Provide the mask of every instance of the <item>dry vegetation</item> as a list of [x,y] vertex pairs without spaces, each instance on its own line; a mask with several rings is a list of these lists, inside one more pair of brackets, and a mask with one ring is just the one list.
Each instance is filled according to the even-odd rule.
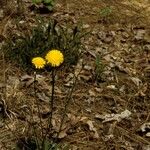
[[[91,32],[82,41],[84,48],[77,64],[68,68],[60,68],[57,78],[56,84],[55,107],[53,122],[53,128],[54,132],[58,130],[59,122],[64,108],[65,98],[73,82],[73,75],[79,73],[77,82],[72,96],[72,100],[67,111],[63,130],[60,137],[61,150],[65,144],[72,150],[150,150],[150,56],[150,5],[149,0],[81,0],[60,0],[56,1],[56,5],[53,12],[46,14],[39,14],[29,9],[31,2],[30,0],[23,0],[23,6],[20,13],[17,5],[8,0],[7,6],[5,3],[0,11],[0,46],[2,46],[7,38],[28,31],[36,25],[36,17],[42,17],[45,21],[51,18],[55,19],[61,24],[70,23],[72,25],[82,21],[84,29]],[[31,122],[31,114],[30,110],[32,110],[35,123],[38,127],[39,121],[33,87],[33,73],[25,71],[6,59],[3,51],[1,48],[0,67],[0,149],[13,149],[19,136],[23,138],[32,134],[32,128],[29,122]],[[40,103],[43,126],[46,126],[46,122],[49,112],[48,105],[51,89],[51,80],[50,73],[46,72],[40,72],[38,80],[38,93],[36,98]]]

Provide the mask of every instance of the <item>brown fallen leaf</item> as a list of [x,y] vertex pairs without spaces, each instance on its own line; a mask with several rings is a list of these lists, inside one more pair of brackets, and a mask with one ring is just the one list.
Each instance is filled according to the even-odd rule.
[[142,83],[142,82],[139,78],[135,77],[132,77],[130,78],[134,83],[138,88]]
[[[92,122],[89,118],[82,116],[76,116],[72,114],[68,113],[67,116],[68,117],[66,122],[63,125],[59,134],[58,138],[62,139],[63,138],[67,136],[69,132],[70,133],[71,132],[72,133],[77,132],[77,128],[76,130],[73,129],[74,125],[75,127],[78,123],[85,124],[88,126],[89,130],[93,132],[94,133],[93,138],[97,138],[95,139],[99,138],[99,135],[96,128],[94,127],[93,120]],[[60,119],[58,117],[54,117],[52,121],[53,129],[57,132],[59,132],[60,123]]]
[[130,117],[131,113],[129,110],[125,110],[119,114],[113,114],[115,113],[103,115],[98,114],[94,116],[96,117],[95,118],[104,120],[101,122],[103,123],[112,121],[116,121],[120,122],[122,119]]
[[136,32],[135,36],[135,40],[140,40],[144,39],[144,36],[146,32],[146,30],[142,29],[138,29]]
[[93,122],[94,121],[89,120],[88,119],[86,123],[89,127],[90,131],[93,131],[94,133],[94,138],[97,138],[95,139],[99,138],[99,135],[96,128],[94,127]]
[[88,118],[83,116],[83,117],[80,116],[76,117],[70,114],[69,113],[69,117],[74,119],[70,119],[73,120],[74,123],[80,122],[84,124],[87,124],[89,128],[90,131],[94,132],[94,137],[92,138],[97,138],[95,139],[99,138],[99,135],[96,128],[94,127],[93,122],[94,121],[92,121]]
[[150,131],[149,133],[150,129],[150,122],[149,122],[142,124],[142,126],[140,128],[141,132],[145,133],[146,137],[150,137]]
[[83,59],[80,59],[75,68],[75,73],[74,71],[75,76],[78,76],[81,71],[83,67]]

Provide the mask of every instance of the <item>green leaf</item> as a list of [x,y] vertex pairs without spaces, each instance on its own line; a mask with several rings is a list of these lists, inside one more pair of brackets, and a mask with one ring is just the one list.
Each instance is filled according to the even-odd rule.
[[110,7],[106,7],[100,10],[100,15],[104,17],[105,17],[111,14],[112,13],[112,9]]
[[42,0],[32,0],[33,3],[37,4],[42,2]]
[[48,150],[50,147],[50,142],[46,140],[44,142],[44,150]]
[[48,7],[47,5],[48,10],[51,11],[53,10],[53,6],[49,5]]
[[49,4],[53,3],[53,0],[44,0],[44,3]]

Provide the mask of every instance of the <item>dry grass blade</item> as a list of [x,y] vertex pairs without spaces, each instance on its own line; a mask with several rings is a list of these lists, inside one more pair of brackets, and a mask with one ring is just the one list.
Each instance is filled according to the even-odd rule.
[[123,135],[132,140],[138,143],[145,144],[146,144],[150,145],[150,142],[149,141],[145,139],[140,136],[133,134],[127,130],[122,128],[123,127],[117,126],[116,125],[116,129],[120,130]]

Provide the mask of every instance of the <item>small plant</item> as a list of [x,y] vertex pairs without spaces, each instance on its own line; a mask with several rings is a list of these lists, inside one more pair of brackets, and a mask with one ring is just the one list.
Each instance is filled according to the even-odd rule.
[[[75,75],[74,83],[72,87],[68,93],[64,106],[64,111],[62,111],[62,115],[60,121],[59,130],[53,133],[52,127],[52,121],[54,110],[55,84],[55,77],[57,73],[57,69],[63,64],[68,66],[69,65],[73,65],[77,63],[80,55],[81,42],[81,38],[84,37],[85,33],[81,32],[80,27],[76,26],[72,29],[63,27],[58,24],[55,19],[47,24],[43,23],[39,23],[37,27],[32,30],[30,34],[24,34],[19,36],[15,36],[7,41],[5,46],[3,48],[8,59],[9,59],[17,64],[21,67],[22,66],[27,69],[33,68],[31,69],[34,70],[34,93],[36,101],[39,122],[38,126],[34,124],[34,117],[32,109],[30,111],[31,121],[29,121],[29,125],[33,131],[21,142],[23,144],[19,150],[23,149],[44,150],[57,150],[61,149],[57,142],[64,123],[64,119],[66,116],[66,112],[71,100],[72,93],[73,93],[77,78]],[[51,75],[52,81],[49,83],[52,84],[51,94],[49,104],[50,115],[48,117],[48,123],[43,128],[43,124],[41,116],[40,103],[36,97],[37,92],[36,83],[37,79],[36,78],[36,74],[37,70],[44,70],[46,67],[51,68]],[[30,147],[28,146],[33,146],[34,148]]]
[[[51,50],[46,54],[45,58],[39,57],[41,56],[35,57],[32,60],[32,62],[33,66],[37,69],[42,69],[47,65],[51,66],[52,68],[51,77],[52,75],[52,88],[51,95],[49,103],[50,108],[49,109],[51,113],[50,114],[48,118],[48,124],[47,129],[45,133],[43,133],[43,129],[41,117],[41,113],[38,101],[36,98],[36,87],[35,83],[36,79],[36,74],[35,72],[34,85],[34,90],[37,107],[38,113],[40,120],[40,129],[41,133],[39,136],[39,134],[37,135],[36,129],[34,125],[32,125],[33,130],[33,134],[31,137],[20,139],[17,144],[17,149],[20,150],[25,148],[35,150],[59,150],[61,149],[61,145],[57,144],[56,142],[52,140],[52,136],[50,141],[47,136],[49,136],[52,131],[52,126],[53,128],[52,121],[54,109],[54,102],[55,86],[55,82],[56,68],[60,66],[64,61],[64,56],[62,52],[58,50]],[[71,101],[71,96],[74,88],[73,87],[71,91],[69,94],[70,96],[66,98],[66,104],[65,102],[64,112],[62,113],[62,117],[61,122],[59,127],[59,131],[58,131],[56,136],[55,139],[58,139],[60,133],[63,125],[66,111],[69,104],[70,99]],[[65,150],[68,150],[68,147],[66,146],[62,148]],[[32,114],[31,113],[31,117],[34,121]]]
[[[45,59],[41,57],[34,57],[32,60],[32,64],[36,67],[34,68],[41,69],[45,67],[45,65],[50,65],[52,68],[52,92],[50,105],[51,109],[50,107],[51,113],[49,119],[49,127],[50,129],[48,130],[51,130],[52,122],[51,123],[52,119],[53,111],[54,95],[55,79],[56,72],[55,67],[59,67],[63,62],[64,61],[64,57],[61,51],[57,50],[51,50],[46,54]],[[35,75],[35,82],[36,80],[36,73]],[[36,89],[35,92],[36,94]]]
[[55,3],[55,0],[32,0],[33,4],[37,6],[37,8],[44,8],[42,9],[46,8],[50,11],[52,11],[54,7]]
[[100,12],[99,12],[102,17],[106,17],[110,15],[112,12],[112,11],[111,7],[106,7],[102,9],[100,9]]
[[78,59],[80,55],[80,50],[82,46],[81,41],[82,37],[84,37],[86,33],[85,33],[79,25],[74,27],[70,32],[70,27],[64,27],[60,26],[56,20],[53,20],[48,23],[44,23],[39,21],[37,27],[33,28],[31,32],[32,33],[21,33],[21,35],[14,35],[9,39],[6,42],[6,43],[2,49],[4,50],[5,54],[8,58],[8,60],[10,60],[14,62],[21,67],[28,69],[29,69],[33,68],[31,63],[31,59],[36,56],[41,55],[39,56],[44,56],[50,48],[51,49],[61,49],[65,57],[65,65],[75,65],[78,61]]
[[69,150],[68,145],[57,144],[57,143],[47,140],[45,140],[42,147],[41,148],[42,143],[41,142],[43,141],[38,141],[39,143],[38,147],[35,139],[36,138],[30,137],[26,138],[20,138],[17,143],[16,146],[16,150],[63,150],[61,149],[65,150]]
[[112,16],[113,9],[110,7],[105,7],[101,9],[100,8],[99,14],[100,20],[98,21],[102,21],[104,23],[108,23],[112,22],[113,14]]
[[101,62],[101,58],[98,54],[96,57],[95,64],[95,79],[97,82],[101,82],[102,80],[102,74],[104,70],[105,65]]

